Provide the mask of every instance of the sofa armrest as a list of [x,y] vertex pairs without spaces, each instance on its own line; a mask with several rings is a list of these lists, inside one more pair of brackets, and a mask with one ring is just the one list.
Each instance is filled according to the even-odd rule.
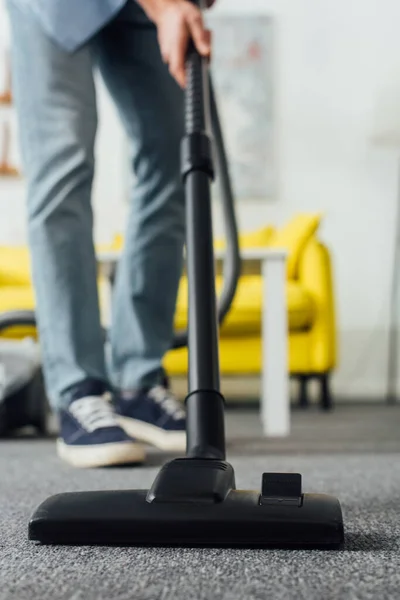
[[318,372],[326,372],[331,370],[336,366],[337,358],[336,320],[333,275],[330,253],[325,245],[315,238],[312,238],[305,247],[302,253],[299,265],[298,277],[301,284],[313,299],[315,306],[315,316],[311,332],[312,340],[312,361]]

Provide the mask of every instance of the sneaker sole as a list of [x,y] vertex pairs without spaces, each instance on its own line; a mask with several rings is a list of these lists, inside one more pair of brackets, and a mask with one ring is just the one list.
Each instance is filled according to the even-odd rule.
[[181,431],[177,432],[171,431],[165,431],[158,427],[132,418],[119,416],[118,421],[120,425],[129,436],[156,447],[161,450],[168,452],[186,453],[186,431]]
[[66,444],[60,438],[57,442],[57,451],[58,455],[62,460],[75,467],[82,468],[94,468],[127,464],[134,464],[143,463],[146,457],[144,448],[138,444],[125,442],[93,445],[87,446],[71,446]]

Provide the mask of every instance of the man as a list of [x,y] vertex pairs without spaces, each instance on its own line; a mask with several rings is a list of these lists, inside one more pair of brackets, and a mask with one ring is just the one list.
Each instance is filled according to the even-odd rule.
[[[57,445],[59,456],[73,466],[92,467],[144,461],[143,441],[165,449],[182,452],[185,447],[185,412],[162,383],[162,360],[171,343],[177,290],[181,273],[184,236],[184,197],[180,174],[180,143],[183,133],[183,91],[185,84],[185,57],[189,36],[204,57],[210,56],[210,33],[205,29],[200,10],[187,0],[8,0],[12,39],[13,85],[19,122],[20,142],[28,193],[28,232],[44,371],[50,402],[59,415],[60,433]],[[94,149],[97,121],[94,70],[98,68],[115,102],[132,146],[132,166],[136,179],[123,253],[116,277],[112,319],[110,364],[106,366],[100,321],[92,230],[91,192],[94,169]]]

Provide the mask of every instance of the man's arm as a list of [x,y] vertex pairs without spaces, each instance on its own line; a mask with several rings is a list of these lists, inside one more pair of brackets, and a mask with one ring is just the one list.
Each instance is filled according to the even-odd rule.
[[[164,61],[168,64],[170,72],[181,87],[185,87],[185,58],[189,39],[192,38],[199,53],[203,56],[209,58],[211,53],[211,33],[205,28],[201,10],[188,0],[137,0],[148,16],[157,26],[160,49]],[[207,0],[207,5],[211,6],[215,0]]]

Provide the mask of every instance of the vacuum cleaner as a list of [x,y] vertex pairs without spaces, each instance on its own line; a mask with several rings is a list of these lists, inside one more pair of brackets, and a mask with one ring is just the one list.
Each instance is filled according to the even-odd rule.
[[207,61],[200,56],[191,43],[187,59],[187,85],[185,93],[185,135],[182,141],[182,173],[186,196],[186,257],[189,287],[188,332],[189,366],[187,407],[187,456],[169,461],[162,467],[150,489],[97,491],[62,493],[48,498],[37,508],[29,523],[29,539],[44,544],[62,545],[264,547],[340,548],[344,542],[344,529],[340,501],[333,496],[303,492],[301,474],[264,472],[259,490],[237,490],[234,469],[226,460],[224,421],[224,399],[220,391],[218,340],[218,324],[215,287],[211,202],[211,186],[214,176],[214,162],[209,123],[210,101],[210,83]]

